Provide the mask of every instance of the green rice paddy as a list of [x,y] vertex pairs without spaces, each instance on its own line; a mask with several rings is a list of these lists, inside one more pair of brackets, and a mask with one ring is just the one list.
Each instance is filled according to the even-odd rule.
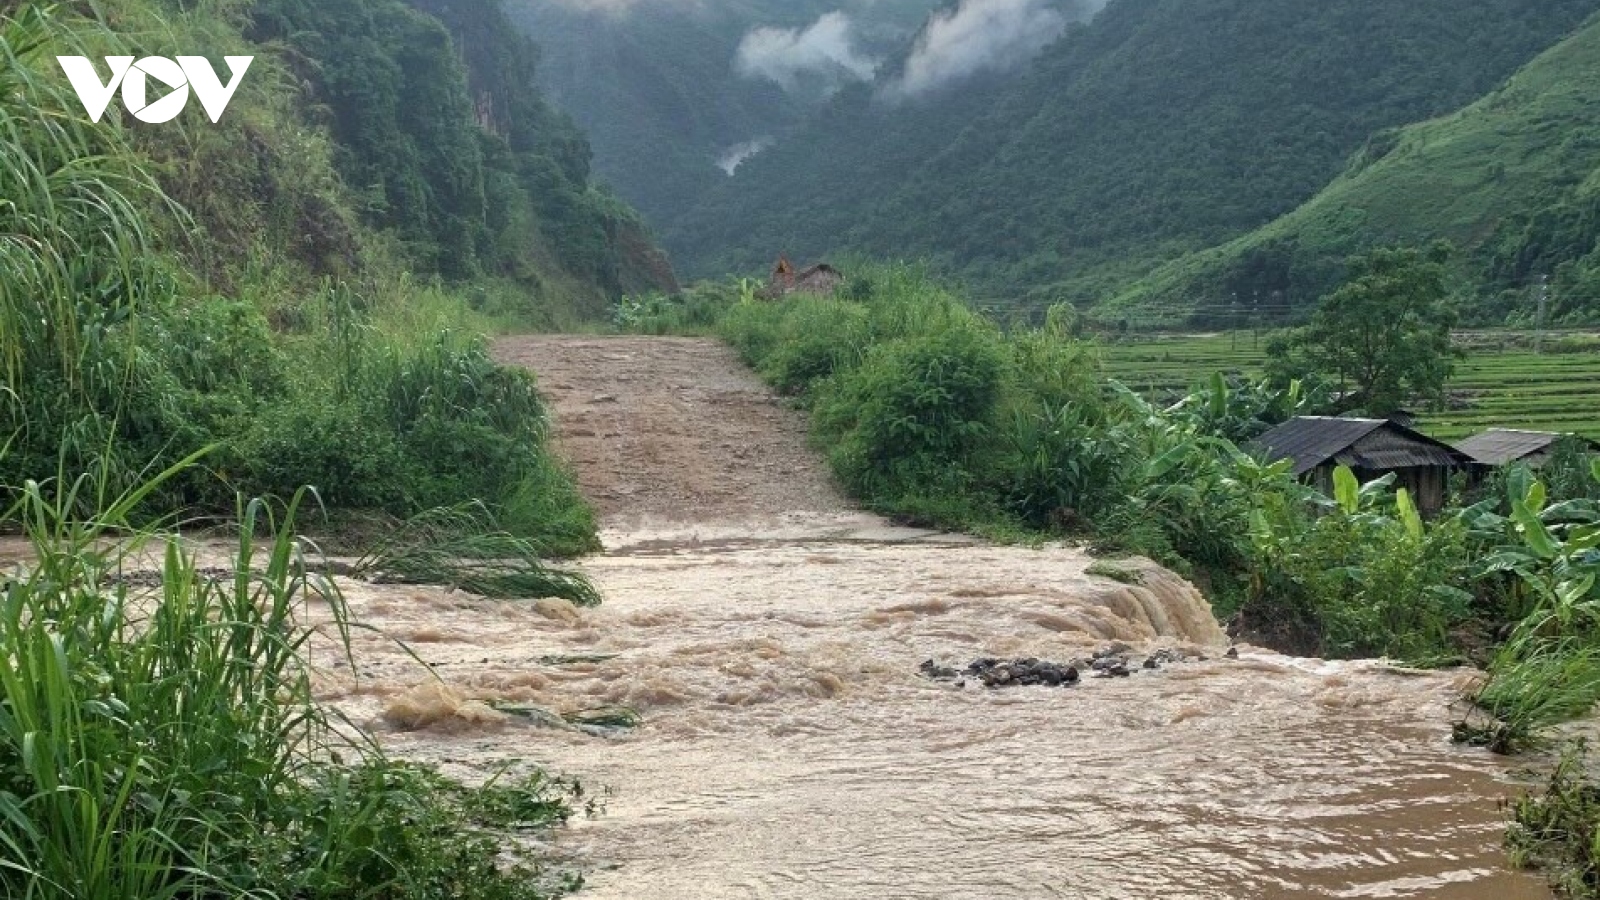
[[[1450,385],[1451,402],[1446,410],[1419,410],[1421,431],[1450,441],[1493,427],[1578,433],[1600,440],[1600,340],[1591,335],[1562,335],[1546,340],[1543,353],[1535,353],[1530,335],[1514,332],[1471,332],[1457,336],[1467,353]],[[1105,344],[1102,352],[1107,373],[1138,391],[1161,396],[1185,392],[1217,372],[1259,376],[1264,360],[1265,336],[1238,332],[1206,335],[1147,336]]]

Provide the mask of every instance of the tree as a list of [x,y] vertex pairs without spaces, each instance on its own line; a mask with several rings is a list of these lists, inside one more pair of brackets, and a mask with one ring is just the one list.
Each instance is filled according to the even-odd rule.
[[1440,402],[1461,352],[1452,346],[1450,333],[1457,316],[1449,300],[1445,264],[1453,250],[1441,241],[1424,250],[1409,248],[1378,249],[1350,260],[1347,281],[1322,299],[1309,325],[1276,337],[1268,346],[1270,374],[1280,382],[1312,373],[1331,379],[1341,393],[1343,410],[1359,408],[1372,415],[1389,415],[1411,399]]

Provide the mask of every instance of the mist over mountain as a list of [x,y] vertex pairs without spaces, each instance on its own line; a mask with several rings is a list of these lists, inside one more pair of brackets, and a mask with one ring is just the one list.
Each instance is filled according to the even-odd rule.
[[574,117],[593,145],[596,172],[654,223],[667,222],[727,178],[727,173],[770,146],[841,89],[872,80],[880,68],[903,53],[940,0],[578,0],[506,0],[511,18],[542,47],[539,78],[555,103]]
[[1079,0],[1067,4],[1048,0],[964,0],[956,5],[936,12],[919,32],[908,56],[898,71],[879,88],[879,98],[899,101],[908,100],[960,83],[981,72],[1019,69],[1062,35],[1071,22],[1086,20],[1105,6],[1106,0]]

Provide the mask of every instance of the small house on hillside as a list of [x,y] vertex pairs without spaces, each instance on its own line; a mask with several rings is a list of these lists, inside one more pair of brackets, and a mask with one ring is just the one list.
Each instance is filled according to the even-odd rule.
[[771,273],[765,295],[768,299],[777,299],[796,293],[807,293],[827,296],[835,291],[844,281],[842,273],[826,263],[821,263],[797,270],[786,257],[781,256]]
[[1363,483],[1394,472],[1397,486],[1406,488],[1424,514],[1436,512],[1444,506],[1451,473],[1474,468],[1477,464],[1470,456],[1451,446],[1387,419],[1299,417],[1289,420],[1256,439],[1252,446],[1270,461],[1291,459],[1295,476],[1331,494],[1333,470],[1340,465],[1348,466]]
[[[1557,433],[1494,428],[1459,441],[1455,446],[1481,464],[1488,466],[1501,466],[1521,462],[1537,468],[1547,460],[1554,445],[1563,438],[1571,436]],[[1600,452],[1600,442],[1582,438],[1592,452]]]

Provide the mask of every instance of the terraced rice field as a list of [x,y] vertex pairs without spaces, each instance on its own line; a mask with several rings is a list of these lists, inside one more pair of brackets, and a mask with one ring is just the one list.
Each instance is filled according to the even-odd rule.
[[[1600,440],[1600,343],[1588,343],[1585,350],[1570,352],[1580,339],[1550,340],[1551,352],[1532,353],[1525,335],[1478,332],[1461,336],[1468,353],[1449,389],[1463,407],[1422,413],[1421,430],[1448,441],[1492,427],[1574,432]],[[1104,345],[1104,362],[1109,373],[1138,391],[1155,394],[1179,394],[1219,371],[1259,376],[1264,358],[1265,338],[1258,342],[1248,333],[1150,337]]]

